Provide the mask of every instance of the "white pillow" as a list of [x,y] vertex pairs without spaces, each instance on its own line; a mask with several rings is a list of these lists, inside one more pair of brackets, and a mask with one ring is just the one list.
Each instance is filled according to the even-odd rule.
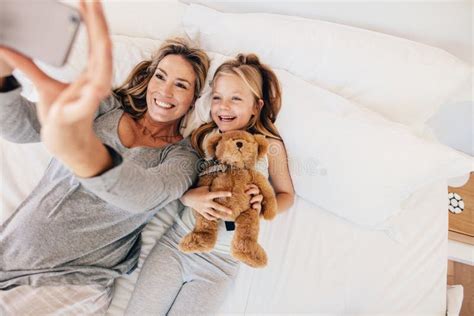
[[186,11],[187,5],[176,0],[166,0],[141,2],[129,1],[109,1],[103,2],[104,11],[110,28],[110,32],[115,35],[123,35],[137,37],[144,37],[154,39],[164,40],[172,36],[181,35],[185,35],[181,22],[182,17]]
[[474,158],[434,141],[430,141],[414,135],[408,127],[400,123],[389,121],[378,114],[342,97],[311,84],[283,70],[276,70],[283,88],[283,106],[277,120],[277,126],[284,140],[288,153],[291,173],[296,193],[307,200],[350,221],[369,228],[384,228],[387,220],[399,212],[402,204],[413,192],[425,185],[440,180],[467,174],[474,169]]
[[[416,190],[435,181],[463,175],[474,169],[472,158],[430,139],[415,135],[407,126],[387,120],[380,115],[331,92],[320,88],[301,79],[284,70],[274,69],[280,81],[283,91],[282,109],[277,120],[277,125],[286,145],[292,178],[297,194],[309,201],[347,220],[365,227],[377,229],[393,229],[387,220],[401,211],[401,204]],[[195,128],[210,120],[211,89],[209,83],[219,65],[232,57],[212,52],[207,52],[211,59],[211,66],[202,96],[196,103]]]
[[259,55],[265,62],[274,67],[284,69],[327,90],[334,92],[369,108],[396,122],[418,125],[426,122],[458,87],[469,78],[472,70],[467,64],[443,50],[416,42],[380,33],[330,22],[280,15],[260,13],[237,14],[225,13],[191,3],[183,18],[183,25],[188,35],[205,49],[231,56],[241,52],[253,52]]

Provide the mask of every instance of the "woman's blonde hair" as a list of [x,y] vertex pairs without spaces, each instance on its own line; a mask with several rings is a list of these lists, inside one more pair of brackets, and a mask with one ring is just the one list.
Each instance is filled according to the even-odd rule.
[[[276,75],[267,65],[261,64],[258,57],[254,54],[238,54],[236,58],[225,62],[218,67],[210,84],[211,88],[219,76],[224,75],[237,75],[248,87],[252,92],[255,98],[257,104],[259,100],[263,100],[263,107],[259,108],[257,115],[253,115],[245,128],[245,130],[253,134],[261,134],[271,138],[281,140],[281,136],[274,124],[281,107],[281,90],[279,82]],[[191,140],[193,148],[202,156],[204,156],[203,143],[204,137],[210,132],[217,127],[216,122],[212,121],[201,126],[192,133]]]
[[189,62],[193,68],[196,76],[194,91],[194,97],[192,102],[194,103],[199,96],[204,85],[209,65],[209,58],[205,52],[201,49],[193,47],[183,38],[176,37],[165,41],[151,59],[140,62],[131,72],[123,84],[112,91],[121,103],[124,111],[137,118],[141,116],[146,112],[147,108],[146,96],[148,84],[155,72],[160,61],[165,57],[169,55],[179,55]]

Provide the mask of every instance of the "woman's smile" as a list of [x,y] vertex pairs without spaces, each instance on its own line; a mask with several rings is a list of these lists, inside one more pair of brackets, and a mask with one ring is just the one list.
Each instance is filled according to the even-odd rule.
[[150,79],[147,89],[147,105],[150,116],[155,122],[170,122],[178,120],[184,116],[189,109],[193,101],[194,95],[194,86],[196,78],[192,65],[180,55],[167,55],[162,59],[158,65],[154,76]]

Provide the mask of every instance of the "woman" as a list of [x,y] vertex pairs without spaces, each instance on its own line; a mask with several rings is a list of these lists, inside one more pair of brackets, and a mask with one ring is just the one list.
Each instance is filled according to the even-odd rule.
[[[71,85],[61,83],[47,76],[28,59],[5,48],[0,48],[0,118],[2,137],[18,143],[42,141],[54,158],[48,167],[43,178],[32,193],[0,228],[0,315],[15,314],[69,312],[79,314],[105,312],[110,302],[113,279],[125,273],[131,273],[137,265],[140,248],[140,232],[157,211],[167,208],[176,208],[175,202],[188,188],[196,178],[195,164],[197,157],[191,148],[189,140],[178,134],[181,121],[199,95],[209,66],[208,56],[201,50],[192,48],[180,40],[170,40],[165,43],[151,61],[142,62],[134,69],[124,85],[115,90],[111,97],[112,61],[111,44],[101,5],[96,2],[82,2],[80,7],[89,36],[90,54],[86,71]],[[11,75],[12,68],[18,68],[30,78],[39,92],[39,102],[35,105],[22,98],[19,85]]]

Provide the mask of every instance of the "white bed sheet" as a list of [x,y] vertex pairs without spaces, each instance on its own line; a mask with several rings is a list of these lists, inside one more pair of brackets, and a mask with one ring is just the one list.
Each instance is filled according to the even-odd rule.
[[[398,226],[403,240],[399,242],[393,240],[385,232],[364,230],[313,205],[300,198],[288,213],[281,215],[274,222],[263,224],[260,239],[269,256],[269,264],[265,269],[256,270],[242,265],[238,277],[221,309],[222,313],[256,314],[266,313],[365,314],[444,315],[446,310],[446,278],[447,220],[446,201],[447,187],[445,183],[435,183],[420,190],[408,200],[404,210],[393,222]],[[136,270],[132,275],[118,281],[114,299],[109,310],[109,315],[122,315],[138,275]],[[142,255],[150,249],[150,231],[148,226]]]
[[235,298],[246,296],[245,313],[316,313],[371,314],[375,313],[426,314],[433,315],[445,313],[447,228],[446,195],[447,188],[444,183],[437,183],[424,188],[412,196],[402,214],[394,220],[403,238],[403,242],[395,242],[383,231],[367,231],[356,226],[298,198],[293,208],[270,225],[266,225],[262,232],[262,243],[269,253],[270,263],[266,269],[260,271],[244,268],[223,309],[226,312],[244,312],[236,309]]

